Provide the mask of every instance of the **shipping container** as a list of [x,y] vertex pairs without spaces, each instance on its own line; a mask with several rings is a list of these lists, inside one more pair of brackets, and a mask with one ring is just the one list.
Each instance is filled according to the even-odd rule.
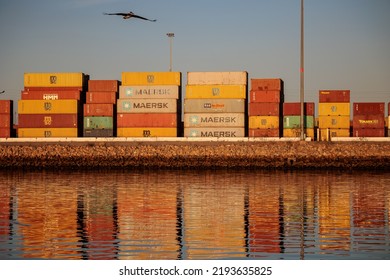
[[160,113],[162,114],[154,113],[145,113],[135,114],[121,113],[117,115],[117,128],[134,127],[177,127],[178,119],[178,115],[174,113]]
[[280,91],[267,91],[251,90],[249,94],[249,103],[256,102],[275,103],[283,103],[283,98]]
[[245,127],[245,114],[241,113],[184,113],[184,127]]
[[350,129],[333,129],[328,128],[324,129],[319,129],[319,135],[316,136],[322,141],[326,141],[331,140],[332,137],[350,137]]
[[175,99],[118,99],[117,104],[117,112],[120,113],[177,113],[178,111],[179,101]]
[[83,113],[84,111],[84,116],[105,116],[110,117],[114,116],[115,112],[116,105],[112,104],[100,104],[90,103],[88,104],[84,104],[84,108]]
[[282,91],[283,89],[283,82],[281,79],[277,78],[273,78],[269,79],[251,79],[251,88],[249,89],[256,91]]
[[0,138],[10,138],[11,136],[11,128],[9,127],[6,128],[0,127]]
[[[292,137],[301,137],[301,130],[298,126],[298,128],[284,128],[283,131],[283,137],[291,138]],[[304,135],[305,133],[306,137],[310,137],[310,138],[314,139],[315,134],[314,132],[314,128],[306,128],[304,131]]]
[[149,85],[174,85],[181,86],[181,72],[122,72],[122,86],[131,86],[142,85],[140,86]]
[[187,72],[187,85],[248,85],[248,73],[244,71],[237,72]]
[[318,115],[321,116],[349,116],[350,114],[350,103],[319,103],[319,110]]
[[163,127],[139,127],[131,128],[128,127],[124,128],[118,128],[117,131],[117,136],[120,137],[177,137],[177,128],[167,127],[169,128]]
[[52,137],[60,137],[58,138],[67,137],[78,137],[78,129],[76,128],[18,128],[18,137],[21,138],[31,138]]
[[[300,116],[301,114],[301,103],[299,102],[287,102],[283,103],[283,115],[286,116]],[[313,102],[305,102],[304,105],[304,115],[307,116],[315,116],[315,103]]]
[[320,90],[319,93],[319,102],[322,103],[349,103],[350,101],[350,90]]
[[385,131],[384,127],[382,128],[355,128],[354,126],[353,131],[353,137],[385,137]]
[[114,131],[113,129],[84,129],[83,132],[83,136],[86,137],[113,137],[115,136]]
[[99,92],[101,91],[114,92],[118,92],[120,83],[118,80],[89,80],[88,83],[88,91],[92,91],[91,92],[95,91]]
[[252,102],[254,103],[249,103],[249,116],[280,116],[280,103],[270,103],[256,102]]
[[76,100],[18,100],[18,113],[21,114],[77,114],[79,110],[79,102]]
[[184,113],[207,113],[211,112],[216,113],[245,113],[246,99],[184,99]]
[[279,128],[279,126],[280,118],[276,116],[249,116],[249,129],[274,129]]
[[117,92],[113,92],[103,91],[99,92],[97,91],[91,92],[93,91],[90,91],[86,93],[86,103],[105,104],[116,104],[116,100],[118,99],[118,95]]
[[276,129],[249,129],[249,137],[280,137],[280,131],[277,127]]
[[371,103],[366,102],[364,103],[353,103],[353,115],[383,115],[384,117],[385,113],[385,103],[383,102],[369,102]]
[[383,115],[369,115],[365,114],[367,115],[354,115],[353,118],[353,125],[351,125],[355,128],[384,128],[385,126],[385,119]]
[[24,91],[47,91],[51,92],[56,91],[77,91],[81,92],[85,91],[85,88],[81,87],[24,87]]
[[[299,116],[284,116],[283,119],[283,128],[285,129],[289,129],[300,128],[301,124],[301,117]],[[312,116],[304,116],[304,127],[307,128],[314,128],[314,117]]]
[[158,98],[169,99],[181,99],[180,87],[176,85],[161,85],[151,86],[146,85],[142,86],[120,86],[119,93],[119,99],[145,98],[156,99]]
[[245,128],[237,128],[219,127],[216,127],[212,128],[184,128],[184,137],[211,137],[226,138],[241,137],[245,137]]
[[82,88],[86,85],[87,81],[87,76],[82,73],[58,73],[52,72],[54,73],[24,73],[24,87],[78,87]]
[[18,128],[45,128],[47,127],[52,128],[78,128],[78,114],[18,114]]
[[84,129],[112,129],[114,128],[114,124],[113,117],[97,116],[87,116],[89,117],[84,117]]
[[0,114],[13,114],[13,100],[0,100]]
[[58,100],[69,99],[82,100],[82,92],[79,90],[57,90],[53,89],[55,90],[32,91],[22,91],[21,94],[21,99],[24,100]]
[[187,85],[186,90],[185,99],[211,99],[215,98],[220,99],[246,99],[247,89],[245,85]]
[[12,114],[0,114],[0,127],[3,128],[12,128],[13,123],[12,122]]
[[319,128],[343,128],[347,129],[350,128],[350,116],[319,116]]

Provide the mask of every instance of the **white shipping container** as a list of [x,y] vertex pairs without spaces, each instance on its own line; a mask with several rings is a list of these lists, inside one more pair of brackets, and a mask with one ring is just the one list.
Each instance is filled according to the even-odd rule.
[[118,99],[117,106],[117,113],[177,113],[178,109],[179,101],[175,99]]
[[245,113],[184,113],[184,127],[245,127]]
[[154,99],[158,98],[175,99],[180,99],[179,86],[171,85],[164,85],[150,86],[144,85],[146,86],[120,86],[119,93],[119,98],[122,99],[145,98]]
[[184,113],[209,113],[211,112],[216,113],[245,113],[245,109],[246,101],[245,99],[184,99]]
[[219,137],[217,138],[244,137],[245,135],[245,128],[238,128],[220,127],[217,127],[213,128],[184,128],[184,137]]

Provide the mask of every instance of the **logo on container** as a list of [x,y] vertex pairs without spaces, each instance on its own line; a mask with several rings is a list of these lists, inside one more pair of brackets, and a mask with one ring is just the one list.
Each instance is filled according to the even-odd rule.
[[154,83],[154,75],[148,75],[147,78],[147,82],[150,83]]
[[212,88],[212,95],[215,96],[219,96],[220,94],[220,89],[218,88]]
[[190,124],[198,124],[199,122],[199,117],[197,116],[191,116],[190,119]]
[[56,84],[57,82],[57,76],[50,76],[50,84]]
[[44,137],[51,137],[52,135],[51,131],[44,131]]
[[128,111],[130,111],[132,109],[132,105],[131,102],[125,101],[127,102],[123,102],[122,106],[123,110]]
[[44,105],[44,110],[49,111],[52,109],[52,104],[49,102],[45,102]]
[[267,126],[267,120],[265,119],[261,119],[261,125],[265,126],[266,124]]
[[44,119],[44,125],[47,126],[51,125],[52,124],[52,120],[51,116],[45,116]]
[[125,92],[126,97],[127,96],[131,96],[129,97],[133,96],[133,92],[134,92],[133,88],[127,88]]
[[143,130],[143,137],[150,137],[151,135],[151,134],[150,130]]
[[190,130],[190,137],[198,137],[199,136],[199,132],[196,130]]
[[204,103],[204,109],[211,109],[212,108],[212,104],[210,103]]
[[333,112],[337,112],[337,106],[331,106],[331,111]]

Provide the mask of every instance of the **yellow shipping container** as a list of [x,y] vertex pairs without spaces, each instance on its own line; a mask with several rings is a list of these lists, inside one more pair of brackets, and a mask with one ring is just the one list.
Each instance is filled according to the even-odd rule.
[[331,140],[332,137],[350,137],[350,130],[348,129],[319,129],[319,133],[318,138],[319,139],[322,141],[326,141]]
[[78,137],[78,129],[76,128],[19,128],[18,131],[18,137],[21,138],[32,138],[51,137]]
[[350,115],[350,103],[319,103],[319,110],[318,115],[321,116],[345,116]]
[[132,86],[155,85],[174,85],[181,86],[181,72],[122,72],[122,86]]
[[248,73],[244,71],[240,71],[238,72],[187,72],[187,84],[190,85],[248,85]]
[[186,85],[186,99],[199,99],[212,98],[219,99],[217,98],[224,99],[246,99],[246,86],[242,85]]
[[249,129],[266,129],[279,128],[279,122],[280,120],[278,116],[249,116]]
[[18,114],[46,114],[48,113],[53,114],[77,114],[79,106],[78,100],[18,100]]
[[350,125],[350,116],[319,116],[319,128],[342,128],[349,129]]
[[117,128],[117,136],[120,137],[177,137],[177,128],[170,128],[150,127],[144,128]]
[[[301,136],[301,132],[299,128],[295,128],[297,129],[283,129],[283,137],[291,138],[292,137],[299,137]],[[307,128],[304,133],[306,134],[306,137],[312,137],[310,138],[314,139],[314,128]]]
[[79,88],[84,86],[87,80],[85,74],[81,73],[58,73],[52,72],[54,73],[24,73],[24,87],[75,87]]

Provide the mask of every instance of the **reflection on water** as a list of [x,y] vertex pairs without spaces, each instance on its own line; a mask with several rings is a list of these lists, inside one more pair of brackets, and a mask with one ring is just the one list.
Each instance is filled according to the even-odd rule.
[[390,199],[390,173],[316,172],[251,171],[169,171],[51,172],[0,172],[0,259],[119,259],[136,260],[159,259],[322,259],[390,259],[389,215]]

